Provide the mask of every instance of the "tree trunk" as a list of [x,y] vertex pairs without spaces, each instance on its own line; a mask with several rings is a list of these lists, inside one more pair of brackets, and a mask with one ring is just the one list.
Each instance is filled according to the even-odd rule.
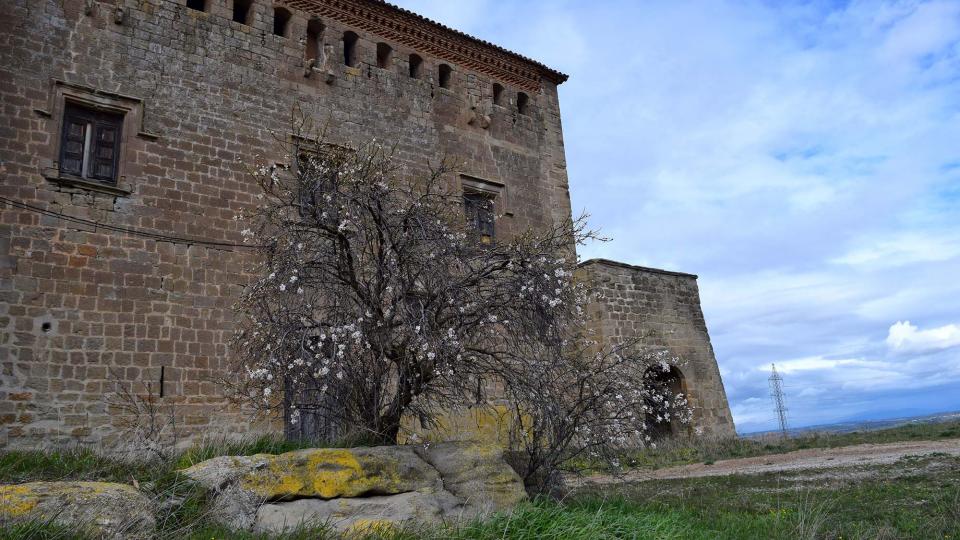
[[[284,435],[287,440],[312,441],[323,444],[332,444],[341,441],[347,434],[342,424],[338,422],[335,414],[331,414],[331,408],[336,406],[336,398],[331,391],[321,394],[318,388],[310,387],[297,392],[287,380],[285,384],[286,389],[284,397]],[[292,422],[292,416],[294,409],[299,412],[299,417],[296,422]]]

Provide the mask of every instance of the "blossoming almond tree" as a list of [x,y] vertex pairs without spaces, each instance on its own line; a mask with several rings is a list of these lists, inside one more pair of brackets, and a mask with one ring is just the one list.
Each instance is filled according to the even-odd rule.
[[[643,418],[653,392],[643,379],[653,361],[645,355],[627,355],[625,346],[605,351],[585,337],[582,321],[587,289],[574,281],[575,245],[596,238],[582,218],[486,243],[467,226],[460,194],[450,189],[450,170],[443,164],[424,177],[411,176],[396,164],[389,151],[373,143],[352,150],[295,139],[290,166],[261,166],[254,174],[263,194],[244,234],[261,255],[260,277],[248,286],[238,305],[242,316],[234,344],[240,394],[261,408],[285,411],[290,430],[319,439],[358,435],[375,442],[395,444],[404,414],[429,421],[443,410],[475,402],[483,381],[493,381],[522,413],[515,423],[535,439],[554,438],[549,467],[573,445],[585,450],[600,441],[643,435]],[[672,395],[657,398],[671,403]]]

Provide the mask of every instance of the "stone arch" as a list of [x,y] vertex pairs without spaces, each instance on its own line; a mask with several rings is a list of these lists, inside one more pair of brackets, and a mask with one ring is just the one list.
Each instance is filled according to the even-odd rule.
[[[668,438],[681,433],[682,425],[674,416],[674,410],[653,399],[648,398],[647,406],[653,411],[646,421],[648,433],[652,440],[658,440]],[[679,368],[671,365],[669,370],[665,371],[656,366],[650,369],[654,372],[646,377],[652,387],[668,391],[671,397],[681,394],[689,398],[687,379]],[[666,416],[666,420],[658,420],[658,416]],[[668,417],[665,413],[669,413]]]
[[307,34],[305,46],[305,62],[309,62],[312,60],[314,65],[320,65],[321,56],[323,52],[323,36],[325,28],[323,23],[318,19],[309,19],[307,26]]
[[451,87],[452,69],[450,65],[446,64],[440,64],[438,67],[438,83],[441,88],[449,89]]
[[393,50],[391,46],[385,43],[381,42],[377,44],[377,66],[382,69],[388,69],[391,67]]
[[344,64],[349,67],[357,67],[359,62],[357,50],[358,46],[359,36],[355,32],[347,31],[343,35],[343,44]]
[[518,113],[522,115],[528,115],[529,101],[529,97],[526,93],[522,92],[518,92],[516,101],[517,109]]
[[423,59],[419,55],[415,54],[409,54],[409,77],[416,79],[420,79],[422,75],[422,71]]
[[293,14],[286,8],[277,6],[278,7],[274,7],[273,32],[276,36],[287,37],[288,33],[289,24]]

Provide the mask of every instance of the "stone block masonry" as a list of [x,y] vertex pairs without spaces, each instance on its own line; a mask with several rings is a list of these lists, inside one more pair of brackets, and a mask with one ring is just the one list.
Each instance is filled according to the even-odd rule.
[[[571,215],[556,87],[566,77],[542,65],[376,0],[255,0],[238,23],[232,0],[121,0],[0,0],[0,196],[50,211],[108,226],[226,244],[220,245],[143,238],[3,205],[0,221],[0,446],[23,447],[65,443],[118,444],[125,416],[103,399],[122,383],[142,396],[149,384],[162,411],[173,411],[181,441],[195,435],[242,434],[267,429],[270,425],[228,405],[216,381],[225,374],[233,325],[232,305],[249,277],[250,255],[231,245],[243,242],[235,215],[256,203],[257,188],[246,173],[255,156],[267,162],[289,162],[275,138],[290,140],[295,106],[316,125],[326,128],[328,142],[346,145],[374,139],[396,145],[396,158],[412,176],[445,158],[455,159],[464,174],[449,181],[478,183],[495,189],[500,213],[497,234],[546,225]],[[68,104],[116,120],[115,171],[114,182],[64,174]],[[423,62],[414,78],[408,63],[415,54]],[[443,88],[438,80],[441,63],[451,67]],[[504,88],[499,104],[493,104],[493,83]],[[524,111],[517,110],[517,97],[530,96]],[[346,66],[347,46],[353,46],[354,65]],[[343,39],[351,31],[356,42]]]
[[604,343],[615,344],[639,338],[643,345],[663,347],[680,358],[681,390],[686,393],[694,410],[693,425],[701,427],[705,434],[723,437],[735,435],[734,426],[723,384],[700,305],[699,292],[695,275],[634,266],[602,259],[583,261],[578,270],[578,277],[593,286],[602,297],[588,307],[588,322]]

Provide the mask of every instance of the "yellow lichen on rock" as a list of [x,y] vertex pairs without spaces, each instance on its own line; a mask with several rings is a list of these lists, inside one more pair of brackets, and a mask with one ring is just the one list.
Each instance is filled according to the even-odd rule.
[[31,512],[45,499],[65,497],[81,503],[90,501],[107,492],[121,492],[129,490],[131,496],[137,496],[137,491],[125,485],[103,482],[35,482],[25,484],[0,486],[0,515],[5,515],[11,517],[21,517]]
[[[436,480],[434,472],[422,464],[417,464],[417,458],[412,452],[384,451],[375,452],[370,449],[308,449],[277,455],[262,454],[251,456],[239,472],[238,483],[242,489],[268,501],[286,500],[307,497],[328,499],[340,497],[356,497],[368,494],[391,494],[422,488]],[[201,464],[188,469],[188,473],[203,475],[202,467],[218,467],[217,463],[212,460],[209,464]]]
[[355,496],[367,490],[376,479],[365,476],[364,471],[356,457],[349,450],[337,449],[318,449],[293,454],[254,456],[266,458],[268,464],[264,469],[253,471],[240,480],[243,487],[267,499],[314,496],[328,499],[345,496]]
[[349,535],[385,533],[390,525],[413,521],[430,522],[467,519],[510,508],[526,498],[522,480],[503,459],[503,449],[495,444],[461,443],[440,443],[430,445],[369,447],[346,449],[304,449],[277,455],[260,454],[252,456],[217,457],[185,469],[183,474],[213,491],[214,497],[211,512],[214,520],[236,529],[279,532],[307,523],[328,523],[340,531],[352,531]]
[[38,495],[33,492],[28,485],[9,485],[7,486],[0,486],[0,516],[15,518],[24,516],[33,510],[37,505],[40,499]]
[[444,487],[465,501],[467,505],[480,514],[487,512],[509,509],[520,502],[527,499],[522,480],[517,474],[503,459],[503,450],[495,444],[471,443],[441,443],[424,448],[420,454],[437,469],[443,479]]
[[459,409],[449,409],[433,418],[429,426],[422,425],[416,416],[404,416],[401,420],[401,430],[398,439],[401,444],[452,442],[474,442],[493,445],[501,449],[508,448],[515,431],[521,431],[528,437],[525,429],[515,429],[530,425],[530,416],[525,414],[521,417],[522,426],[515,426],[516,419],[515,411],[506,405],[498,404],[488,404]]
[[149,500],[135,488],[123,484],[103,482],[33,482],[24,484],[0,486],[0,520],[35,520],[52,521],[65,526],[85,531],[93,536],[107,538],[118,538],[143,537],[153,531],[155,522]]

